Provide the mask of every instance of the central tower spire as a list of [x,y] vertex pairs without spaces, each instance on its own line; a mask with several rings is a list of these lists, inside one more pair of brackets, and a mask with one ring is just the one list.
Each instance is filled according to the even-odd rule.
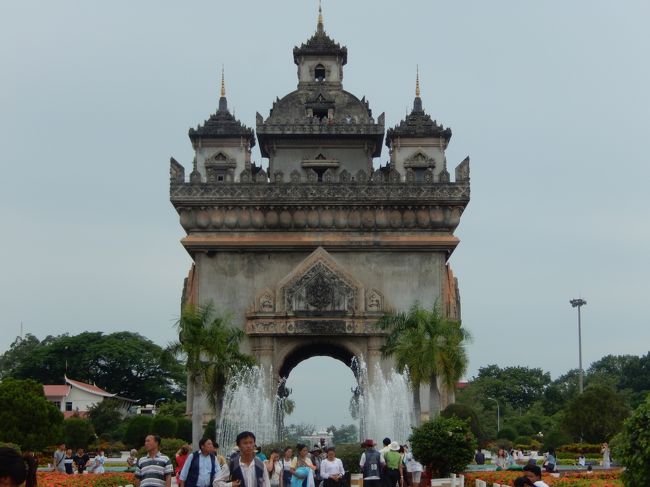
[[318,16],[317,27],[317,32],[320,33],[324,33],[324,27],[322,11],[322,4],[321,0],[319,0]]

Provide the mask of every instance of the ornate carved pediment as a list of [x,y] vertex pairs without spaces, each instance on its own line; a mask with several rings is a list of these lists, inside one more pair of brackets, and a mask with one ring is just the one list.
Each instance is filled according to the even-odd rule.
[[293,271],[278,284],[278,294],[276,298],[276,310],[296,314],[330,313],[334,312],[351,314],[362,310],[363,287],[355,278],[350,275],[322,248],[318,248]]
[[219,152],[208,158],[205,162],[206,168],[214,167],[225,168],[232,168],[236,167],[236,162],[234,159],[230,158],[223,152]]
[[435,167],[435,160],[427,155],[422,151],[418,151],[404,161],[404,168],[431,168]]

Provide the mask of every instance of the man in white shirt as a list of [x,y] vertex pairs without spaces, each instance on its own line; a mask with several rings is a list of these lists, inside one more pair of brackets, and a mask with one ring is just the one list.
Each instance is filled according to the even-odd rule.
[[236,442],[241,454],[232,458],[228,465],[224,465],[213,481],[213,487],[270,487],[270,483],[268,472],[263,463],[255,454],[256,438],[252,432],[245,431],[238,434]]
[[549,485],[542,480],[542,474],[540,466],[528,464],[523,467],[524,476],[533,482],[534,487],[549,487]]
[[221,469],[216,458],[214,445],[211,439],[207,438],[202,438],[199,442],[199,446],[200,450],[191,454],[187,459],[178,477],[178,483],[180,487],[211,487],[216,473]]

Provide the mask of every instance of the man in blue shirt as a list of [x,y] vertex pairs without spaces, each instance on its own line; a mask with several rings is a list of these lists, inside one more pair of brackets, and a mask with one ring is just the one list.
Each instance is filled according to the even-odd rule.
[[199,441],[199,446],[200,450],[195,452],[188,457],[179,475],[178,482],[180,487],[211,487],[215,477],[221,468],[216,458],[214,443],[208,438],[204,438]]

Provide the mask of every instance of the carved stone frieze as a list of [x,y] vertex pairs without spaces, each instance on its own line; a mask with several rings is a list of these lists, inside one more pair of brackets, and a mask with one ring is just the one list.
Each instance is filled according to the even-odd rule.
[[[170,191],[172,204],[189,204],[207,202],[250,202],[250,201],[286,203],[305,202],[319,200],[378,202],[393,201],[431,202],[440,201],[469,201],[470,191],[469,183],[443,183],[427,184],[418,182],[395,184],[368,184],[367,173],[362,170],[355,175],[354,183],[348,184],[327,185],[319,182],[295,184],[244,184],[252,182],[251,170],[245,170],[240,173],[240,183],[220,184],[206,184],[172,183]],[[292,183],[300,183],[301,174],[295,170],[290,176]],[[464,176],[468,171],[463,169],[459,172]]]
[[465,204],[425,205],[406,204],[396,205],[385,204],[369,205],[339,205],[335,206],[310,204],[289,206],[268,204],[258,204],[254,206],[242,204],[229,204],[210,206],[177,206],[181,224],[186,231],[231,232],[235,230],[255,232],[286,230],[317,230],[342,232],[367,230],[391,232],[403,229],[411,231],[453,231],[459,223]]
[[245,330],[248,336],[289,336],[293,335],[348,336],[374,336],[381,337],[387,334],[376,327],[376,319],[352,319],[348,318],[332,319],[290,319],[282,318],[261,320],[252,318],[246,322]]

